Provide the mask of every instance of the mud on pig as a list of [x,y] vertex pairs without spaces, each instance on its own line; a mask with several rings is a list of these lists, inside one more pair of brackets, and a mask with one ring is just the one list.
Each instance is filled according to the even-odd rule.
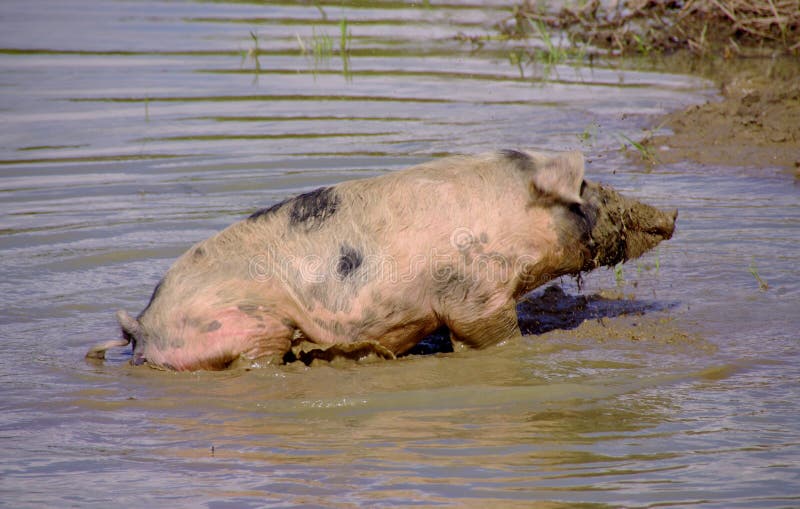
[[188,250],[172,266],[154,290],[148,306],[135,318],[125,311],[116,312],[123,338],[92,347],[86,357],[102,358],[108,348],[133,344],[132,363],[177,370],[224,369],[233,363],[281,361],[296,343],[307,340],[322,347],[367,345],[389,357],[402,354],[440,326],[448,327],[452,340],[478,349],[520,336],[514,304],[523,295],[553,278],[612,265],[638,256],[672,235],[677,211],[662,211],[621,195],[609,187],[584,180],[584,158],[578,151],[552,155],[518,150],[505,150],[473,156],[448,157],[369,179],[349,181],[308,192],[256,212]]

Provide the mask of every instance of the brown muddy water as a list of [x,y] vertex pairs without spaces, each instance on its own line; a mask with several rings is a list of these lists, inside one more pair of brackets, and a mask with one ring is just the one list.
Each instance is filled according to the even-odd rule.
[[[621,135],[637,138],[650,116],[712,98],[716,91],[706,81],[638,66],[523,68],[523,77],[501,41],[477,50],[452,38],[460,32],[481,33],[506,14],[504,2],[407,4],[393,1],[355,3],[26,1],[0,3],[0,505],[8,507],[271,507],[445,506],[504,507],[800,507],[800,188],[786,173],[676,163],[649,170],[634,164],[619,151]],[[106,363],[89,363],[82,358],[89,345],[119,335],[112,316],[118,307],[138,312],[168,265],[186,248],[258,208],[321,185],[390,171],[443,154],[522,146],[537,149],[584,149],[589,176],[654,204],[681,209],[675,238],[640,260],[586,277],[580,290],[568,278],[519,307],[529,332],[521,341],[483,351],[411,356],[392,361],[279,366],[248,371],[171,373],[129,366],[129,350],[112,351]],[[350,34],[347,59],[338,54],[343,17]],[[769,285],[762,292],[755,274]]]

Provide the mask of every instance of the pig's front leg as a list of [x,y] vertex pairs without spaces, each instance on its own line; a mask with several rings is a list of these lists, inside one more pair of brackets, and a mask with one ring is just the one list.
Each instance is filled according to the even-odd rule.
[[503,341],[520,337],[521,333],[518,324],[515,305],[513,301],[493,310],[478,310],[476,305],[467,305],[455,312],[450,312],[446,322],[451,332],[451,339],[465,344],[470,347],[480,349],[499,343]]

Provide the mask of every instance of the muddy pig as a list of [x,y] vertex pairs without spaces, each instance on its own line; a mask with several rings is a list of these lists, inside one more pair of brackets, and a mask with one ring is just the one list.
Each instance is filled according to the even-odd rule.
[[623,196],[606,186],[584,180],[584,158],[578,151],[552,155],[520,150],[504,150],[473,156],[448,157],[373,178],[349,181],[303,194],[258,211],[190,249],[176,261],[153,291],[149,304],[136,318],[124,311],[116,312],[123,338],[94,346],[86,356],[101,359],[108,348],[133,344],[132,363],[177,370],[224,369],[234,363],[280,361],[298,341],[309,341],[322,346],[369,345],[388,356],[401,355],[441,325],[450,329],[451,339],[477,349],[520,336],[514,304],[526,293],[557,276],[577,274],[637,257],[672,235],[677,211],[662,211]]

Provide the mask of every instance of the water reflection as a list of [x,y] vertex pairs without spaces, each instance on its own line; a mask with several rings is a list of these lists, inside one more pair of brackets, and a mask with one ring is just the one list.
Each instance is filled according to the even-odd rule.
[[[199,465],[194,482],[202,487],[220,481],[220,468],[237,476],[235,496],[254,502],[280,493],[282,499],[301,504],[309,496],[318,503],[338,503],[347,498],[391,504],[411,500],[425,503],[444,502],[457,505],[498,501],[569,500],[619,500],[619,490],[611,487],[612,481],[655,479],[678,467],[664,463],[679,457],[680,453],[638,450],[632,442],[656,441],[672,435],[661,428],[674,405],[666,395],[641,393],[644,385],[661,386],[662,381],[636,382],[616,374],[619,366],[578,380],[518,386],[494,377],[493,386],[480,379],[470,386],[466,375],[454,381],[452,376],[480,364],[486,366],[486,372],[471,371],[482,378],[521,368],[518,351],[485,359],[469,355],[445,360],[431,357],[402,361],[403,367],[372,365],[350,370],[314,368],[295,373],[257,371],[217,381],[212,387],[202,381],[218,374],[183,377],[182,396],[188,397],[181,409],[166,418],[161,410],[147,426],[160,430],[162,447],[137,447],[137,455],[154,456],[153,461],[174,461],[175,457]],[[220,397],[229,409],[224,415],[204,397],[205,408],[187,394],[188,386],[211,388],[212,401]],[[277,381],[277,393],[291,386],[289,395],[272,393],[252,398],[252,390],[265,390],[264,380]],[[400,375],[389,391],[386,369]],[[408,390],[405,382],[414,381],[425,389]],[[162,405],[148,400],[143,407],[157,409]],[[254,472],[262,472],[264,477],[256,481]]]

